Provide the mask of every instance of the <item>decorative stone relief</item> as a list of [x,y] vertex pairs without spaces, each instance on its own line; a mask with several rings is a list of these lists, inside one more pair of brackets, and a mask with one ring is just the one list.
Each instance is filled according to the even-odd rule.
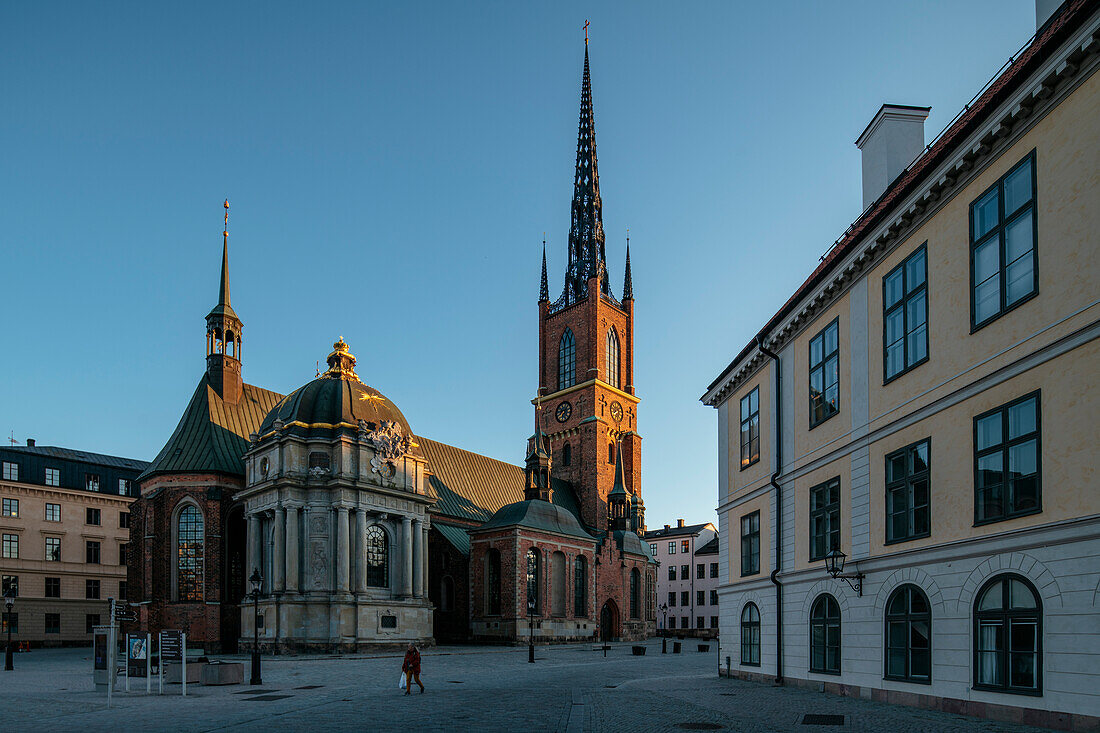
[[411,437],[405,434],[401,426],[393,421],[383,420],[378,429],[373,431],[366,431],[364,421],[360,421],[360,431],[366,441],[370,443],[381,457],[392,461],[408,452],[411,446]]
[[310,570],[312,587],[319,590],[325,588],[328,575],[328,560],[326,550],[326,541],[315,539],[311,543]]

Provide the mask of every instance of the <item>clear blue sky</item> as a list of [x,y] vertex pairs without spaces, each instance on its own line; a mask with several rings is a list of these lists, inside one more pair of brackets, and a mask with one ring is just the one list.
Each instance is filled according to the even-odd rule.
[[608,264],[620,293],[625,230],[630,229],[636,303],[636,375],[648,524],[713,520],[716,503],[716,413],[697,401],[707,385],[815,266],[819,256],[860,212],[859,153],[852,143],[883,101],[933,106],[926,135],[936,134],[1035,29],[1031,0],[974,2],[288,3],[5,3],[0,9],[0,137],[4,146],[0,183],[3,325],[0,427],[2,436],[150,460],[172,432],[204,368],[204,317],[216,300],[224,197],[229,197],[233,305],[243,320],[245,381],[285,393],[307,382],[341,334],[359,359],[358,374],[397,403],[417,433],[511,462],[522,462],[536,384],[537,301],[541,237],[547,231],[552,297],[560,292],[566,255],[585,18],[591,19],[591,58]]

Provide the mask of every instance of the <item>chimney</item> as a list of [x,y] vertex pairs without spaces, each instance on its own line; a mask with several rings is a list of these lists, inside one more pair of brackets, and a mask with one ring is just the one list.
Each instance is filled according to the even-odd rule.
[[680,518],[682,519],[677,519],[677,527],[679,528],[683,528],[684,526],[684,519]]
[[930,107],[883,104],[872,120],[855,143],[862,153],[862,186],[864,211],[877,200],[894,180],[917,156],[924,148],[924,131],[923,124],[930,111]]
[[1062,4],[1064,0],[1036,0],[1035,4],[1036,16],[1036,30],[1037,32],[1044,27],[1049,20],[1054,16]]
[[670,525],[666,524],[664,525],[664,529],[666,532],[670,530]]
[[36,440],[32,438],[28,438],[26,441],[26,445],[29,447],[35,447],[36,445]]

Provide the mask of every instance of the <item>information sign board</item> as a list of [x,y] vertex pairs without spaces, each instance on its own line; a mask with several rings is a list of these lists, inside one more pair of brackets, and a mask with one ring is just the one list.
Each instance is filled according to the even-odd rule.
[[146,634],[127,634],[127,676],[133,678],[145,677],[147,673],[149,652]]
[[183,653],[182,632],[178,630],[164,630],[160,632],[159,644],[160,648],[160,660],[162,665],[167,662],[179,662],[183,661]]

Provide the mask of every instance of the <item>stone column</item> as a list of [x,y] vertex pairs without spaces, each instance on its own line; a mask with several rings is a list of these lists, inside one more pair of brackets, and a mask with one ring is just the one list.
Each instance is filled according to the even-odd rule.
[[401,595],[407,597],[411,595],[412,591],[412,567],[413,563],[412,552],[412,519],[407,516],[402,516],[402,531],[401,536],[402,548],[401,569],[402,567],[401,582]]
[[300,550],[299,527],[299,507],[295,505],[288,505],[286,513],[286,539],[285,556],[286,590],[292,593],[300,593],[299,556]]
[[413,589],[414,598],[423,598],[423,588],[424,584],[423,573],[423,543],[422,520],[416,518],[412,524],[413,542],[412,565]]
[[273,566],[273,591],[282,593],[285,589],[286,526],[286,512],[284,507],[280,505],[274,511],[274,535]]
[[367,589],[366,578],[366,509],[358,508],[355,515],[355,591],[359,593],[365,593]]
[[421,597],[427,597],[428,593],[427,589],[429,580],[428,563],[428,547],[429,529],[427,521],[421,523],[422,547],[420,563],[423,575],[422,574]]
[[350,558],[349,537],[349,518],[347,506],[341,505],[335,508],[337,513],[336,522],[336,591],[345,593],[349,591]]
[[246,578],[250,577],[254,569],[261,569],[262,551],[261,520],[260,515],[255,513],[248,516],[248,535],[247,540],[248,562],[248,566],[245,570],[245,574]]

